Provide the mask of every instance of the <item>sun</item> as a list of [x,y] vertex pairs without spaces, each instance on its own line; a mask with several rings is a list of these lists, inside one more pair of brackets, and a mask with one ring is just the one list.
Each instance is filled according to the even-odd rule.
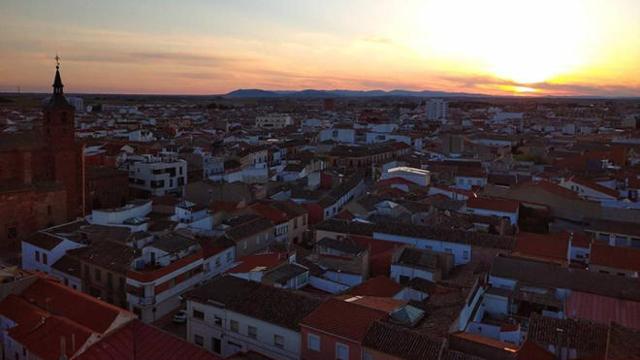
[[429,1],[421,8],[422,20],[415,35],[421,38],[413,43],[417,46],[422,46],[429,55],[449,58],[466,67],[474,67],[473,72],[486,73],[503,80],[525,85],[548,81],[555,77],[572,71],[581,65],[587,42],[588,17],[580,11],[579,0],[548,0],[526,1],[504,0],[450,0],[446,1]]

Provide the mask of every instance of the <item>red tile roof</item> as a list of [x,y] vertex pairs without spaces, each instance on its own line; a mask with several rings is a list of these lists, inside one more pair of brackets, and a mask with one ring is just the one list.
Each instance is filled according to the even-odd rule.
[[402,286],[391,279],[387,276],[381,275],[369,279],[366,281],[348,291],[350,295],[372,296],[383,297],[392,297],[402,290]]
[[204,360],[217,360],[222,358],[210,353],[201,348],[152,326],[145,324],[138,320],[134,320],[100,340],[78,356],[75,360],[176,360],[181,359]]
[[281,224],[289,221],[289,217],[287,213],[276,208],[263,203],[258,202],[253,204],[248,207],[256,213],[270,220],[275,224]]
[[334,299],[330,299],[322,304],[315,310],[303,319],[301,326],[309,327],[315,329],[360,343],[364,338],[369,328],[374,322],[387,316],[385,312],[368,308],[360,305]]
[[402,307],[407,304],[407,300],[400,300],[394,299],[390,297],[366,296],[361,296],[343,295],[336,298],[350,303],[351,303],[363,306],[369,308],[382,311],[390,314],[392,312]]
[[514,255],[530,258],[563,263],[568,261],[568,251],[569,247],[568,234],[563,233],[555,234],[540,234],[521,232],[516,237],[516,245],[514,251]]
[[562,187],[554,183],[547,181],[540,181],[536,182],[532,182],[522,183],[521,187],[525,188],[530,187],[535,187],[543,189],[545,191],[564,198],[572,200],[579,200],[581,199],[578,194],[568,189]]
[[49,314],[42,309],[28,302],[24,299],[14,294],[9,294],[0,304],[0,315],[5,317],[20,325],[34,326]]
[[607,326],[611,321],[624,325],[623,326],[635,329],[640,329],[640,302],[620,299],[611,297],[576,291],[571,291],[565,303],[565,312],[569,318],[590,320]]
[[391,178],[386,179],[382,180],[379,180],[376,184],[377,187],[382,187],[394,185],[407,185],[414,186],[417,184],[413,182],[405,179],[401,177],[393,177]]
[[[8,331],[8,335],[27,349],[31,353],[44,360],[60,360],[61,351],[61,339],[65,338],[65,354],[69,359],[87,341],[92,334],[91,330],[79,324],[64,317],[56,316],[49,316],[35,326],[35,328],[26,324],[17,326],[12,328]],[[72,347],[75,341],[75,349]]]
[[227,271],[230,273],[244,273],[249,272],[257,268],[264,268],[263,270],[270,269],[288,261],[287,255],[284,253],[267,253],[263,254],[249,255],[239,259],[240,263],[236,266]]
[[611,246],[594,242],[591,247],[590,264],[604,266],[615,268],[640,272],[640,250],[631,248]]
[[67,318],[97,333],[102,333],[109,329],[120,314],[134,315],[127,311],[104,302],[78,291],[73,290],[55,281],[42,278],[37,280],[30,286],[22,292],[21,297],[42,309],[47,309],[48,312]]
[[456,332],[458,333],[451,334],[451,336],[465,340],[469,342],[485,345],[491,347],[498,349],[512,352],[516,352],[516,345],[491,338],[476,334],[464,332]]
[[556,359],[555,354],[551,353],[542,347],[536,344],[532,341],[526,340],[518,351],[516,358],[516,360],[552,360]]

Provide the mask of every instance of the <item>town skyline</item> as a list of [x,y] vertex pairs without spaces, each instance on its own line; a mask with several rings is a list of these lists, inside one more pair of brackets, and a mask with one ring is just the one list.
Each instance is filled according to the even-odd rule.
[[629,97],[640,96],[639,42],[640,26],[633,16],[640,11],[640,4],[629,0],[619,0],[602,4],[594,1],[538,2],[487,1],[480,4],[461,0],[450,2],[424,1],[367,3],[358,1],[318,3],[283,1],[266,3],[236,2],[136,3],[116,2],[108,5],[97,2],[59,1],[54,8],[43,2],[8,2],[0,18],[7,30],[0,37],[0,43],[8,50],[0,54],[0,92],[48,92],[49,68],[57,52],[63,58],[62,71],[76,93],[174,94],[197,95],[225,94],[238,89],[293,90],[313,89],[442,91],[492,95],[579,96]]

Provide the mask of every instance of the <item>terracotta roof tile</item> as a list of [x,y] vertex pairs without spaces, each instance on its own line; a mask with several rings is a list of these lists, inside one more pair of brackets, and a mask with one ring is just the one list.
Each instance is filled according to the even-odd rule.
[[439,360],[445,344],[444,339],[435,339],[403,327],[396,326],[383,321],[375,321],[369,329],[363,341],[363,346],[383,353],[392,355],[396,357],[408,360]]
[[349,294],[354,295],[387,297],[392,297],[402,290],[402,286],[391,279],[387,276],[381,275],[369,279],[366,281],[348,291]]
[[90,347],[74,359],[81,360],[176,360],[183,359],[206,360],[216,360],[221,358],[201,348],[175,336],[149,325],[145,324],[138,320],[133,320],[126,325],[114,331]]
[[640,250],[638,249],[612,246],[595,242],[591,245],[590,264],[640,272]]
[[559,328],[563,344],[572,348],[576,349],[578,357],[590,356],[604,353],[606,346],[608,330],[606,326],[583,320],[562,319],[558,319],[547,317],[532,313],[529,323],[528,338],[532,341],[544,347],[557,344],[559,335]]
[[514,251],[514,255],[550,261],[563,263],[568,261],[568,257],[569,243],[568,234],[540,234],[521,232],[516,237],[516,245]]
[[634,330],[626,328],[616,323],[612,323],[609,332],[609,342],[607,347],[606,360],[640,360],[640,330]]
[[361,343],[374,321],[385,318],[387,314],[381,311],[372,309],[359,305],[334,299],[330,299],[322,304],[302,320],[301,325],[346,338],[358,343]]

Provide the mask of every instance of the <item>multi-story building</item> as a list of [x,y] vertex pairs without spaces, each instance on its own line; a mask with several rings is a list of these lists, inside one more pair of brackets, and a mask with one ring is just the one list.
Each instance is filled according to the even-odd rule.
[[158,354],[162,354],[161,358],[169,360],[179,359],[216,360],[220,358],[177,337],[141,322],[130,312],[64,286],[58,282],[49,278],[31,275],[0,284],[0,328],[2,332],[0,339],[0,357],[4,359],[26,360],[39,359],[46,360],[75,359],[84,360],[104,358],[115,359],[131,359],[150,358],[159,359]]
[[216,279],[187,294],[187,340],[203,347],[225,358],[237,353],[254,352],[273,359],[301,359],[301,343],[299,323],[319,305],[320,301],[313,297],[230,276],[225,276]]
[[245,215],[227,220],[223,226],[225,227],[225,235],[229,237],[236,245],[236,256],[239,258],[259,251],[267,248],[275,242],[274,231],[274,226],[271,221],[263,217],[256,215]]
[[248,207],[248,211],[258,214],[272,221],[275,227],[274,234],[276,241],[287,245],[299,243],[303,239],[303,235],[308,227],[308,213],[305,208],[292,202],[284,201],[260,201]]
[[258,116],[256,119],[255,126],[259,128],[268,129],[279,129],[293,125],[293,120],[291,116],[286,114],[267,114],[269,115]]
[[446,121],[448,113],[448,104],[445,100],[441,99],[430,99],[426,105],[426,111],[427,119],[431,121]]
[[176,194],[180,196],[184,194],[184,188],[187,183],[187,161],[170,156],[158,157],[150,155],[143,156],[131,159],[128,167],[129,173],[129,183],[131,188],[139,190],[142,195],[149,196],[163,196],[169,194]]

